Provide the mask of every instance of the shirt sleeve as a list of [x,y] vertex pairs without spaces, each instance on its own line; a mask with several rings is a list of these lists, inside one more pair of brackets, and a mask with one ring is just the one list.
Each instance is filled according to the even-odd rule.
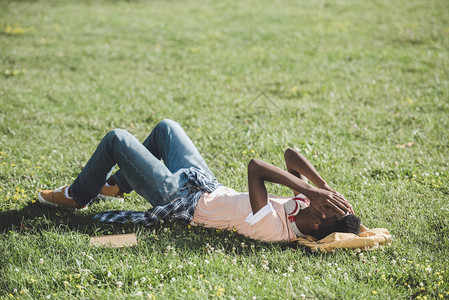
[[245,221],[250,225],[253,225],[260,221],[263,218],[268,214],[275,211],[271,203],[269,203],[262,208],[255,214],[252,212],[247,216]]

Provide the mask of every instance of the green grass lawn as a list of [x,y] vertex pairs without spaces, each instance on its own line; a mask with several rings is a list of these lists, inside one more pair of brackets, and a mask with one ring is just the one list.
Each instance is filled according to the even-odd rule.
[[[449,2],[445,0],[351,1],[234,1],[0,1],[0,298],[40,299],[107,298],[242,298],[246,299],[401,298],[449,298],[449,164]],[[392,245],[372,252],[339,251],[333,254],[318,254],[280,244],[267,244],[247,239],[231,232],[192,227],[169,221],[150,227],[107,225],[92,221],[94,213],[112,209],[148,209],[148,203],[136,194],[127,195],[125,204],[95,201],[84,211],[45,208],[36,203],[37,191],[72,183],[104,134],[114,128],[125,128],[142,140],[162,118],[173,118],[183,125],[222,184],[246,192],[246,165],[253,156],[283,167],[283,150],[290,146],[301,150],[335,189],[345,194],[366,226],[387,228],[394,237]],[[90,236],[136,232],[139,246],[117,249],[89,247]],[[271,185],[269,193],[289,195],[288,189]]]

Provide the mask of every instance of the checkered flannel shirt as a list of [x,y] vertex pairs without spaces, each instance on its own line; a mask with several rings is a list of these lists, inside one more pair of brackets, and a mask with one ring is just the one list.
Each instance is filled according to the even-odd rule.
[[152,208],[144,212],[134,211],[108,211],[96,214],[93,218],[101,222],[112,223],[127,223],[129,222],[146,226],[149,226],[162,219],[168,218],[168,217],[188,223],[192,220],[196,206],[201,195],[205,192],[211,193],[220,185],[216,179],[216,178],[204,173],[197,168],[191,167],[188,174],[187,187],[189,190],[189,194],[187,197],[179,198],[168,204]]

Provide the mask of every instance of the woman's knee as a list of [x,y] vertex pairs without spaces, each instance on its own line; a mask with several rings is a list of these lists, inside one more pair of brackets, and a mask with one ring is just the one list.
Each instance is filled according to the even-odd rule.
[[176,127],[182,127],[176,121],[169,119],[164,119],[156,125],[156,128],[163,129],[172,129]]
[[113,129],[106,134],[105,139],[115,139],[122,140],[130,136],[133,136],[127,130],[121,129]]
[[158,123],[154,129],[155,133],[156,131],[157,136],[162,137],[176,135],[182,130],[182,128],[179,123],[170,119],[165,119]]

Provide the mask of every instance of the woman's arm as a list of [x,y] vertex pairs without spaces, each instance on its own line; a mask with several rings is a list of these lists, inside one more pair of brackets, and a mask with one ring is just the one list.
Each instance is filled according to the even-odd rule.
[[[289,147],[284,153],[285,162],[286,162],[287,171],[292,174],[298,177],[303,175],[315,184],[319,188],[323,188],[327,185],[326,182],[315,169],[311,163],[302,155],[295,149]],[[299,193],[296,191],[293,192],[297,195]]]
[[292,174],[268,163],[257,159],[252,159],[248,165],[248,184],[250,201],[253,214],[255,214],[268,203],[268,194],[264,183],[265,181],[284,185],[305,195],[311,202],[311,206],[315,209],[321,212],[322,218],[326,218],[325,214],[321,207],[326,205],[332,207],[338,212],[343,215],[350,210],[345,203],[345,199],[340,195],[320,188],[316,188],[300,179]]
[[312,164],[301,154],[297,150],[293,148],[289,148],[284,152],[284,156],[288,172],[298,177],[301,175],[303,175],[311,181],[319,188],[327,189],[328,186],[326,182],[320,175],[316,170]]
[[[301,174],[307,178],[315,184],[318,188],[326,190],[340,195],[344,200],[347,207],[349,207],[349,212],[354,213],[352,208],[348,201],[339,193],[335,190],[331,188],[316,170],[312,164],[300,153],[295,148],[289,148],[285,151],[284,156],[288,172],[300,178]],[[294,194],[296,195],[300,192],[293,190]]]

